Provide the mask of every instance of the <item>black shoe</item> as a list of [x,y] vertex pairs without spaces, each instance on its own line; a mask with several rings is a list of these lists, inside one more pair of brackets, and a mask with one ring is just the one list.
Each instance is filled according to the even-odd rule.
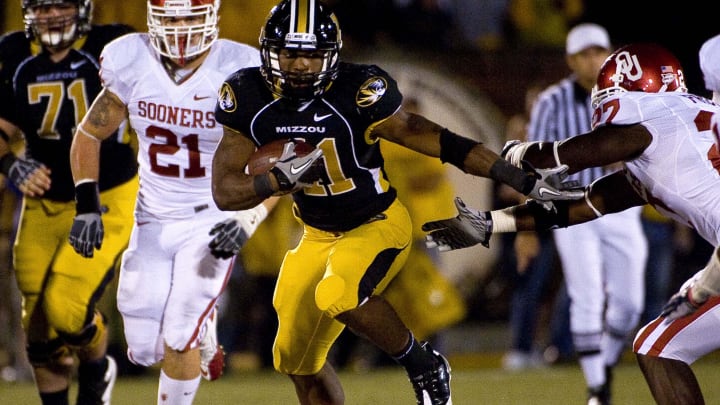
[[439,353],[433,350],[426,341],[422,347],[434,356],[436,361],[433,368],[421,374],[415,376],[411,376],[410,379],[414,389],[418,405],[452,405],[450,389],[451,369],[447,360]]
[[588,388],[588,405],[611,405],[610,394],[610,388],[608,382],[598,387]]
[[111,401],[111,395],[117,376],[117,366],[115,360],[110,356],[106,356],[105,361],[102,362],[102,370],[98,373],[97,366],[93,365],[80,364],[78,371],[78,375],[79,385],[78,390],[77,405],[108,405]]

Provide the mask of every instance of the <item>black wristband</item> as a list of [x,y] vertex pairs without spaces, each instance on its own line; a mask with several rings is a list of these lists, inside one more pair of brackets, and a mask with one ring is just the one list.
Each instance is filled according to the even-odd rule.
[[10,139],[7,133],[0,129],[0,138],[1,138],[6,141],[4,142],[10,143]]
[[492,165],[489,172],[490,178],[506,184],[510,186],[524,195],[528,195],[533,189],[537,180],[532,176],[503,159],[497,159]]
[[93,181],[88,182],[83,182],[75,187],[76,211],[77,214],[93,213],[101,213],[100,209],[99,190],[97,182]]
[[296,184],[291,182],[288,178],[281,170],[274,166],[270,171],[275,177],[277,181],[280,191],[288,191],[292,189]]
[[253,176],[253,184],[256,195],[264,199],[270,197],[274,192],[271,181],[269,177],[269,173],[262,174]]
[[559,228],[565,228],[569,226],[569,205],[568,201],[559,200],[553,201],[554,209],[549,210],[540,203],[534,200],[530,200],[525,204],[527,205],[535,223],[535,230],[547,230]]
[[10,169],[13,164],[17,159],[17,158],[12,152],[8,152],[0,158],[0,173],[5,174],[3,175],[8,176],[9,174]]
[[460,136],[445,128],[440,131],[440,158],[443,163],[450,163],[464,171],[464,162],[467,156],[473,147],[479,144],[479,142]]

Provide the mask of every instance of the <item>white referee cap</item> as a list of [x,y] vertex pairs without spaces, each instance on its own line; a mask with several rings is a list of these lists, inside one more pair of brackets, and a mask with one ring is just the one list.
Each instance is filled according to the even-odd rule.
[[566,54],[571,55],[578,53],[588,48],[596,46],[606,49],[611,49],[611,45],[608,33],[602,26],[592,23],[584,23],[576,26],[569,31],[566,40]]

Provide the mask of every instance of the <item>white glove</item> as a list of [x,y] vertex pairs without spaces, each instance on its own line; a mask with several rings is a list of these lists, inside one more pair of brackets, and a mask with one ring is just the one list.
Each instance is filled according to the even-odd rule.
[[665,318],[665,323],[669,323],[676,319],[692,314],[709,298],[708,296],[700,297],[696,296],[699,294],[694,294],[692,289],[695,284],[704,270],[701,270],[688,280],[681,286],[679,291],[672,296],[663,308],[660,316]]
[[457,217],[441,220],[428,222],[422,225],[422,230],[428,232],[426,236],[426,246],[430,248],[438,247],[439,251],[448,251],[473,246],[479,243],[486,247],[489,247],[489,240],[492,233],[492,228],[493,224],[489,212],[480,212],[467,207],[459,197],[456,197],[455,202],[456,207],[459,213]]
[[285,144],[283,151],[277,162],[271,171],[275,176],[279,184],[280,191],[289,191],[312,185],[316,180],[319,180],[324,167],[322,158],[323,153],[321,149],[317,148],[306,155],[301,157],[297,156],[295,149],[295,143],[291,141]]
[[579,183],[575,181],[564,181],[568,176],[567,172],[570,168],[566,165],[561,165],[553,168],[541,169],[535,169],[528,161],[522,161],[524,171],[535,174],[536,182],[531,191],[526,197],[539,201],[566,200],[575,200],[584,198],[584,189],[578,187]]

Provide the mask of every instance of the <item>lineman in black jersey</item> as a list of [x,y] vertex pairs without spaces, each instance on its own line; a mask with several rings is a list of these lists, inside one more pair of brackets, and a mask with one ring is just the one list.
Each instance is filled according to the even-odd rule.
[[[451,404],[450,368],[445,358],[425,343],[418,343],[381,294],[400,269],[408,254],[412,231],[409,216],[385,175],[378,141],[380,137],[456,165],[469,173],[504,181],[527,195],[540,198],[538,189],[548,188],[559,198],[578,198],[583,195],[559,189],[561,172],[544,173],[539,177],[511,167],[495,153],[428,120],[401,108],[402,97],[393,79],[379,67],[339,63],[340,29],[332,13],[316,0],[283,0],[272,10],[260,37],[262,66],[236,72],[221,86],[215,115],[226,130],[213,160],[213,197],[222,210],[248,209],[273,194],[293,192],[295,216],[304,224],[304,234],[298,246],[285,255],[273,301],[280,321],[273,351],[275,369],[291,377],[301,404],[343,404],[344,394],[335,372],[326,360],[330,348],[345,326],[371,341],[406,368],[419,404]],[[249,175],[243,171],[254,148],[279,139],[300,139],[317,147],[310,155],[296,155],[293,141],[286,143],[283,154],[271,172]]]
[[[71,174],[69,156],[74,131],[101,87],[98,73],[100,52],[106,43],[133,30],[127,25],[91,25],[91,0],[22,0],[26,32],[10,32],[0,39],[0,171],[23,193],[22,212],[14,248],[14,267],[19,288],[23,297],[23,326],[26,332],[28,354],[43,404],[67,404],[72,354],[80,360],[78,404],[108,404],[117,369],[113,359],[106,355],[107,337],[105,322],[95,306],[114,274],[114,263],[128,243],[137,182],[137,169],[134,150],[126,133],[120,133],[102,144],[103,162],[99,185],[106,232],[102,249],[89,259],[78,255],[67,242],[72,227],[79,231],[73,220],[76,212],[75,187]],[[24,157],[16,156],[11,150],[10,141],[24,136]]]

